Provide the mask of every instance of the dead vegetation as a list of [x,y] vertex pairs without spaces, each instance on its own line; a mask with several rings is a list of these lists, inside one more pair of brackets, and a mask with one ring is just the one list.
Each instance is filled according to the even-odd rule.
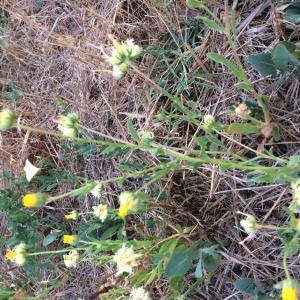
[[[47,128],[55,128],[54,118],[63,111],[58,101],[63,101],[68,109],[79,113],[81,122],[85,127],[125,141],[130,139],[126,126],[127,119],[132,118],[138,130],[153,130],[158,139],[175,142],[177,146],[188,145],[193,135],[198,134],[197,129],[189,126],[170,129],[155,118],[162,108],[169,109],[168,103],[163,96],[149,92],[149,84],[136,74],[131,74],[120,81],[112,80],[103,52],[110,52],[108,34],[113,34],[122,40],[131,37],[146,48],[146,53],[139,63],[139,67],[152,78],[166,80],[172,92],[178,92],[174,78],[169,76],[170,70],[155,68],[163,58],[150,54],[152,49],[170,49],[179,53],[177,64],[183,64],[187,54],[192,53],[185,66],[187,73],[215,73],[220,75],[187,82],[184,90],[179,93],[184,103],[188,96],[204,111],[225,122],[232,121],[225,112],[228,108],[248,98],[247,94],[235,94],[231,88],[235,80],[221,66],[217,66],[206,57],[207,51],[218,51],[230,59],[232,55],[224,37],[212,31],[208,31],[199,37],[195,36],[197,48],[187,42],[179,45],[174,42],[174,34],[186,41],[192,26],[201,26],[194,19],[198,12],[187,8],[184,1],[123,1],[119,0],[103,1],[57,1],[3,0],[0,8],[8,20],[6,37],[10,48],[2,49],[0,74],[2,82],[1,89],[6,90],[8,81],[12,80],[23,95],[15,103],[1,98],[2,106],[13,106],[20,119],[31,125]],[[211,281],[197,287],[190,299],[244,299],[233,285],[236,279],[243,277],[253,278],[269,287],[282,278],[283,272],[280,262],[281,240],[270,232],[263,232],[259,237],[244,241],[245,237],[237,228],[239,221],[236,211],[242,211],[254,214],[261,223],[286,224],[287,217],[281,208],[290,201],[289,188],[281,183],[251,187],[244,173],[237,171],[227,171],[222,175],[214,165],[207,165],[194,172],[187,170],[178,171],[163,180],[161,187],[168,195],[168,203],[173,206],[172,213],[167,217],[165,230],[174,231],[174,224],[185,226],[195,226],[195,239],[208,239],[222,243],[223,264]],[[286,157],[297,152],[300,139],[299,122],[299,82],[288,78],[280,79],[262,79],[247,65],[246,56],[272,47],[277,41],[289,39],[299,41],[299,28],[293,28],[281,20],[279,11],[269,1],[249,1],[238,3],[237,12],[239,54],[247,66],[248,74],[257,87],[271,96],[271,111],[273,121],[279,124],[282,136],[279,144],[270,139],[265,147],[273,147],[275,155]],[[108,178],[118,175],[118,158],[109,159],[95,154],[86,155],[80,160],[76,160],[76,149],[73,149],[75,158],[63,163],[59,158],[63,150],[59,142],[52,138],[15,130],[1,135],[1,164],[3,169],[12,169],[16,174],[20,174],[25,159],[30,157],[33,162],[36,156],[41,156],[77,175],[91,179]],[[89,263],[84,263],[75,271],[67,274],[62,267],[55,271],[64,284],[50,293],[45,299],[86,299],[98,291],[101,286],[114,281],[109,275],[110,270],[99,269]],[[87,198],[81,202],[65,200],[58,209],[63,213],[67,208],[77,206],[82,212],[95,203],[95,199]],[[154,299],[166,299],[166,282],[162,281],[150,287]],[[248,146],[256,149],[261,141],[258,136],[247,137],[241,141]],[[296,279],[300,278],[299,260],[297,256],[290,262],[292,274]],[[110,185],[104,196],[107,202],[114,206],[112,194],[116,194],[118,186]],[[11,270],[5,276],[8,286],[13,278],[24,278],[21,270]],[[229,141],[228,149],[243,155],[243,149]],[[215,14],[222,14],[224,5],[216,1],[211,1],[215,6]],[[29,292],[38,292],[41,284],[37,282]],[[139,161],[156,160],[150,157],[134,157]],[[143,225],[144,220],[136,219],[137,224]],[[9,266],[3,261],[1,271]],[[170,65],[174,58],[171,54],[168,58]],[[3,217],[2,230],[5,233],[5,221]],[[47,280],[49,273],[45,272],[43,280]],[[156,234],[162,234],[158,225]],[[191,275],[186,281],[194,282]],[[138,181],[131,186],[139,185]]]

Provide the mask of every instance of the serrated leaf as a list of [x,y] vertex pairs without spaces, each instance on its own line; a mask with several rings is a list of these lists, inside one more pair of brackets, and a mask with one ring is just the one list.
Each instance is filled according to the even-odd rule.
[[210,52],[207,54],[207,58],[208,57],[216,62],[224,65],[231,70],[231,71],[236,77],[242,81],[246,81],[247,79],[247,78],[242,69],[238,66],[229,60],[225,58],[221,55],[215,52]]
[[226,28],[223,26],[219,24],[218,24],[214,21],[204,16],[197,16],[196,19],[202,20],[204,23],[207,28],[215,30],[221,33],[226,33]]
[[247,57],[248,61],[256,71],[258,71],[261,75],[265,77],[270,75],[275,76],[277,73],[277,68],[274,62],[273,62],[271,53],[261,53],[253,55]]
[[235,283],[235,288],[239,290],[243,293],[247,295],[249,295],[253,296],[257,295],[258,289],[256,284],[253,280],[245,278],[241,278],[243,279],[238,279]]
[[233,134],[248,134],[259,133],[261,129],[261,126],[257,125],[250,124],[244,123],[232,123],[227,127],[226,132]]
[[131,136],[134,140],[138,142],[140,141],[140,137],[139,137],[138,133],[134,127],[134,126],[131,120],[129,119],[127,122],[127,126],[129,133],[130,131]]

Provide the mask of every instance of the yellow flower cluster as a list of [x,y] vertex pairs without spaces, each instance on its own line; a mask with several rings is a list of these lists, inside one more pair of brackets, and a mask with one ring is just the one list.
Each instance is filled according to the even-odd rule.
[[135,209],[137,205],[137,201],[135,198],[133,193],[131,192],[122,192],[119,197],[120,207],[118,213],[119,217],[123,219],[127,216],[129,212]]
[[141,47],[135,44],[134,43],[132,39],[127,39],[125,43],[120,44],[119,42],[114,39],[113,38],[114,47],[111,55],[108,59],[108,61],[112,64],[113,68],[113,75],[116,80],[120,79],[125,75],[128,70],[130,66],[137,57],[141,55],[142,51]]
[[75,210],[74,210],[69,214],[65,214],[64,217],[69,220],[77,220],[79,216],[79,213]]
[[73,245],[77,244],[79,240],[79,237],[76,235],[64,235],[63,238],[63,243]]
[[283,281],[282,287],[282,291],[281,296],[282,296],[282,300],[297,300],[298,298],[297,283],[290,279],[287,279]]
[[49,197],[45,194],[43,193],[30,193],[32,194],[27,194],[23,197],[22,202],[24,207],[40,207],[44,206],[48,198]]
[[5,256],[8,260],[15,263],[19,266],[20,266],[24,265],[26,261],[27,251],[26,245],[25,243],[21,243],[15,247],[11,250],[8,250]]

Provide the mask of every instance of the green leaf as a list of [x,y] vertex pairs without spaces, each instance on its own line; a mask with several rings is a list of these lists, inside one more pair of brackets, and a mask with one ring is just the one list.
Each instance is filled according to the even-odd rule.
[[295,234],[292,240],[288,242],[286,246],[285,251],[286,252],[288,257],[289,257],[297,253],[299,249],[299,247],[298,234]]
[[275,63],[273,62],[271,53],[259,53],[259,54],[248,56],[247,61],[248,59],[248,61],[256,71],[258,71],[261,75],[265,77],[270,75],[275,76],[277,73],[277,69]]
[[291,6],[291,8],[288,8],[285,13],[284,20],[285,20],[291,23],[295,24],[299,24],[300,22],[300,8],[295,7]]
[[8,42],[4,39],[0,38],[0,46],[5,47],[3,48],[8,48],[9,46]]
[[202,8],[204,5],[201,0],[187,0],[187,5],[192,8]]
[[178,293],[183,288],[184,282],[184,276],[182,275],[178,276],[174,276],[169,278],[169,283],[170,289]]
[[134,126],[131,120],[129,119],[127,122],[127,127],[133,139],[138,142],[140,141],[140,137],[139,137],[138,133],[134,127]]
[[253,296],[257,295],[258,291],[257,285],[256,284],[253,280],[245,278],[241,278],[243,279],[238,279],[235,283],[235,288],[239,290],[243,293],[247,295],[249,295]]
[[60,234],[60,231],[56,231],[54,232],[53,232],[49,234],[43,239],[43,244],[42,242],[43,246],[47,247],[45,246],[47,246],[56,240]]
[[291,43],[289,43],[279,42],[275,47],[272,52],[272,59],[273,61],[280,70],[284,72],[288,70],[289,64],[298,68],[300,68],[300,62],[291,52],[295,51],[296,47],[296,46]]
[[193,265],[191,257],[191,252],[188,250],[184,250],[186,251],[182,251],[178,252],[172,256],[166,267],[165,271],[165,275],[169,278],[174,276],[178,276],[183,275],[189,270],[193,267]]
[[226,28],[223,26],[208,18],[204,16],[197,16],[196,19],[202,20],[204,22],[205,26],[209,28],[210,29],[212,29],[222,33],[226,33]]
[[204,269],[208,272],[211,272],[215,270],[219,265],[221,261],[221,257],[217,251],[218,247],[218,245],[215,245],[213,246],[201,249],[200,256],[201,254],[202,265]]
[[231,71],[236,77],[242,81],[247,81],[247,77],[242,69],[235,64],[233,63],[229,60],[225,58],[221,55],[215,52],[209,52],[207,55],[207,57],[215,61],[216,62],[224,65],[231,70]]
[[254,92],[255,91],[252,85],[248,83],[244,82],[240,82],[234,85],[234,86],[238,88],[246,90],[250,92]]
[[259,133],[261,129],[260,125],[256,125],[245,123],[231,123],[227,128],[226,132],[233,134],[248,134]]

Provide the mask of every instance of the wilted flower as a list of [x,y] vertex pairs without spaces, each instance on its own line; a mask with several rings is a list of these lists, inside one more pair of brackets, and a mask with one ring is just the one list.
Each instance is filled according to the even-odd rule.
[[65,137],[73,138],[77,136],[78,132],[79,121],[78,116],[76,113],[70,113],[66,116],[62,115],[58,116],[58,127]]
[[236,107],[235,112],[236,115],[241,118],[244,118],[250,114],[251,112],[250,108],[244,103],[241,103],[240,105]]
[[137,202],[132,192],[123,192],[119,195],[119,199],[120,205],[118,214],[120,218],[124,219],[128,214],[128,212],[136,207],[136,204]]
[[101,183],[97,183],[93,189],[91,191],[92,195],[96,197],[100,197],[103,191],[103,184],[100,182]]
[[63,238],[63,243],[73,245],[75,245],[77,242],[78,244],[79,238],[77,235],[64,235]]
[[65,214],[64,217],[69,220],[77,220],[79,215],[78,211],[74,210],[69,214]]
[[151,298],[149,294],[144,288],[140,287],[138,288],[132,288],[129,298],[129,300],[151,300]]
[[26,244],[22,242],[11,250],[8,250],[5,256],[8,260],[15,263],[19,266],[25,265],[27,252]]
[[118,275],[122,274],[124,272],[131,274],[132,273],[132,269],[138,265],[137,260],[141,255],[142,254],[136,254],[132,248],[133,247],[126,247],[124,243],[123,245],[116,253],[113,260],[117,263]]
[[101,220],[101,222],[104,222],[107,217],[108,213],[108,209],[107,205],[103,204],[99,204],[98,206],[93,206],[93,210],[94,210],[93,214]]
[[74,267],[74,269],[77,265],[77,264],[79,257],[78,251],[74,250],[73,250],[68,253],[69,254],[63,255],[63,257],[65,265],[67,268],[71,268]]
[[240,225],[244,228],[245,232],[250,236],[254,236],[258,229],[258,226],[255,217],[251,215],[248,215],[247,218],[240,221]]
[[15,121],[15,119],[13,111],[11,109],[5,108],[0,113],[0,131],[3,131],[8,129],[12,127]]
[[24,169],[27,181],[30,182],[33,177],[39,172],[40,168],[35,167],[27,158]]
[[48,198],[48,197],[46,194],[42,193],[30,193],[32,194],[27,194],[23,197],[22,202],[23,206],[26,207],[40,207],[44,206]]
[[298,295],[297,286],[297,285],[295,281],[290,279],[287,279],[283,281],[282,286],[282,292],[281,297],[282,295],[282,300],[297,300],[298,298],[297,293]]

